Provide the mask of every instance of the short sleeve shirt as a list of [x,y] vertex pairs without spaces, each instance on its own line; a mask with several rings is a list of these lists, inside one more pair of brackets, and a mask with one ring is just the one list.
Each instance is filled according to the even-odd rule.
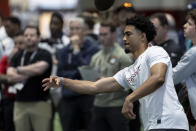
[[[49,91],[43,91],[42,84],[42,80],[45,78],[50,76],[51,71],[52,61],[51,54],[47,51],[42,49],[38,49],[36,54],[35,54],[34,58],[31,59],[33,52],[27,52],[25,56],[24,54],[24,62],[23,66],[35,63],[39,61],[44,61],[48,63],[49,67],[43,74],[38,75],[30,77],[25,83],[23,89],[19,91],[17,91],[16,97],[16,101],[27,102],[39,101],[48,100],[49,98]],[[25,51],[20,51],[15,54],[16,55],[12,58],[10,67],[16,67],[21,66],[21,60],[23,56],[24,52]]]
[[166,74],[165,82],[162,86],[152,93],[144,97],[139,100],[141,105],[141,116],[144,127],[144,130],[157,129],[183,129],[188,130],[188,124],[187,119],[182,107],[179,102],[177,96],[174,86],[172,76],[172,65],[169,57],[166,51],[161,47],[156,46],[152,46],[152,47],[147,48],[137,59],[134,64],[120,71],[116,74],[114,76],[115,80],[124,88],[126,89],[130,89],[134,90],[140,87],[151,75],[151,74],[150,70],[152,66],[158,63],[162,63],[166,64],[168,68]]

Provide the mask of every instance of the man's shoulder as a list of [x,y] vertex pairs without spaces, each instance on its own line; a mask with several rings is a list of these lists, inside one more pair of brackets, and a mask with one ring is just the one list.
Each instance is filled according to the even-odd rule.
[[15,58],[16,59],[22,57],[23,51],[24,53],[24,50],[20,50],[16,52],[12,58],[12,59]]
[[147,48],[147,52],[150,52],[155,51],[156,52],[161,51],[165,51],[163,47],[157,46],[152,46]]
[[51,58],[52,55],[51,54],[48,50],[39,48],[38,48],[36,57],[37,56],[38,57],[42,57]]
[[40,48],[38,48],[38,53],[43,53],[50,54],[50,52],[48,50]]
[[196,57],[196,46],[194,46],[190,48],[186,53],[187,54],[191,56],[192,56]]
[[95,53],[92,57],[92,61],[93,60],[100,58],[103,58],[103,52],[104,51],[100,50],[99,51]]
[[146,55],[156,55],[154,54],[161,55],[168,55],[167,51],[162,47],[158,46],[151,46],[153,47],[148,47],[146,53]]
[[174,40],[168,39],[170,40],[167,40],[163,46],[164,47],[165,45],[166,48],[170,50],[175,50],[173,51],[177,50],[181,50],[180,45],[179,47],[179,43],[178,45]]
[[84,42],[84,46],[88,48],[92,48],[99,49],[98,42],[94,40],[91,38],[85,38]]

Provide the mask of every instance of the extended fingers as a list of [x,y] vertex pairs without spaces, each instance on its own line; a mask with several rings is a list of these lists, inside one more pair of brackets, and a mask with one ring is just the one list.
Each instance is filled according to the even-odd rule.
[[133,112],[133,110],[131,110],[128,112],[129,118],[130,120],[131,118],[131,120],[136,118],[136,116]]
[[126,111],[122,111],[122,115],[123,114],[125,118],[130,119],[131,119],[131,120],[136,118],[136,115],[132,112],[134,111],[128,110]]
[[49,80],[50,78],[50,82],[51,84],[54,80],[55,81],[56,78],[58,78],[58,76],[50,76]]
[[43,83],[49,82],[50,79],[48,78],[46,78],[42,80],[42,84]]
[[60,86],[61,84],[61,78],[56,78],[55,80],[57,85]]
[[130,100],[125,100],[124,105],[123,103],[122,114],[123,114],[125,118],[130,119],[135,119],[136,117],[136,116],[133,111],[133,103],[131,102],[128,101]]

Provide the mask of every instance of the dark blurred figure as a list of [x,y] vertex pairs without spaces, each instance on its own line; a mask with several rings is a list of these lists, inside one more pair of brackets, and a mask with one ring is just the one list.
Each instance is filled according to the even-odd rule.
[[[1,49],[2,49],[0,54],[2,55],[0,61],[0,74],[6,74],[7,70],[7,69],[9,66],[11,58],[13,57],[18,50],[18,48],[24,48],[24,46],[22,47],[19,44],[17,39],[21,36],[22,37],[20,32],[21,30],[21,23],[20,19],[14,16],[9,16],[11,17],[7,17],[4,22],[5,32],[5,37],[1,39],[0,45]],[[9,85],[1,83],[3,84],[1,84],[3,91],[3,98],[2,102],[3,114],[2,120],[4,121],[4,130],[7,131],[15,131],[13,120],[13,106],[15,98],[15,91],[13,92],[9,92]],[[23,45],[25,44],[23,43],[22,43]],[[7,78],[9,78],[8,76]]]
[[86,35],[86,37],[90,37],[92,39],[96,41],[98,41],[98,35],[97,35],[92,31],[94,31],[94,27],[95,23],[93,19],[89,17],[84,17],[84,32]]
[[14,16],[9,16],[11,17],[6,18],[4,22],[5,32],[6,30],[6,36],[5,38],[1,40],[0,44],[0,48],[1,52],[0,54],[3,54],[0,57],[4,56],[5,55],[9,55],[14,47],[14,43],[13,38],[19,31],[20,33],[20,29],[21,23],[19,19],[20,18],[18,18]]
[[169,32],[168,22],[165,14],[163,13],[157,13],[152,15],[151,14],[150,19],[151,21],[154,25],[157,33],[152,43],[154,44],[152,45],[157,45],[162,47],[166,50],[169,55],[171,59],[172,65],[172,67],[176,66],[177,63],[180,59],[183,54],[182,50],[181,49],[178,44],[173,41],[173,40],[168,38],[168,30]]
[[56,12],[52,13],[50,21],[49,30],[50,28],[50,38],[48,38],[41,41],[45,41],[49,43],[48,44],[52,46],[56,46],[58,48],[62,48],[62,47],[67,45],[69,42],[68,37],[63,33],[63,29],[64,23],[63,17],[59,12]]
[[[85,39],[84,28],[84,19],[80,18],[72,18],[74,19],[70,20],[69,26],[70,32],[70,38],[71,42],[59,52],[58,59],[58,67],[57,74],[58,76],[81,80],[82,78],[79,72],[78,67],[89,64],[92,56],[94,54],[98,51],[98,49],[97,45],[93,41],[89,39]],[[83,126],[82,130],[83,129],[87,129],[90,123],[92,106],[93,102],[93,96],[89,95],[79,94],[68,90],[64,88],[62,90],[62,96],[63,96],[61,101],[59,104],[59,111],[61,122],[63,129],[63,131],[77,131],[78,125]]]
[[[2,118],[4,121],[5,125],[4,130],[7,131],[15,131],[15,129],[13,119],[13,106],[15,99],[16,89],[12,88],[11,83],[9,83],[9,76],[5,75],[6,81],[0,83],[3,88],[3,106],[3,114],[4,114]],[[9,67],[12,57],[19,51],[24,49],[25,45],[23,34],[22,32],[17,34],[14,37],[14,44],[15,44],[14,48],[8,57],[8,55],[3,56],[1,60],[0,61],[0,74],[6,74],[7,72],[7,68]]]
[[50,37],[46,39],[41,40],[41,44],[38,46],[47,50],[52,54],[53,62],[53,66],[52,75],[56,75],[56,67],[58,62],[56,58],[57,52],[61,50],[64,47],[68,45],[70,41],[68,37],[63,33],[63,28],[64,22],[63,17],[59,12],[56,12],[52,13],[49,27],[50,31]]
[[[136,15],[136,13],[135,9],[132,4],[132,3],[124,3],[124,4],[120,6],[113,11],[113,21],[117,28],[116,33],[117,31],[117,37],[116,37],[117,39],[116,40],[118,44],[120,44],[121,47],[124,47],[123,36],[123,31],[125,24],[126,19],[129,18],[130,18]],[[126,5],[128,4],[128,6]]]
[[9,16],[11,17],[6,18],[4,22],[4,24],[6,31],[7,35],[12,38],[19,32],[20,32],[21,22],[22,21],[18,20],[20,19],[14,16]]
[[172,14],[168,13],[165,13],[168,23],[168,29],[169,27],[168,32],[167,36],[168,34],[168,39],[172,39],[175,43],[179,44],[178,34],[176,28],[176,23],[175,19]]
[[[3,37],[6,37],[5,29],[3,25],[3,19],[4,19],[1,13],[0,15],[0,41],[3,39],[5,38]],[[2,89],[0,84],[0,118],[3,118],[3,114],[2,101]],[[3,119],[0,119],[0,131],[4,128],[4,123]],[[3,75],[0,75],[0,80],[1,82],[0,83],[7,80],[6,79]],[[3,53],[2,49],[1,42],[0,43],[0,59],[2,57]]]

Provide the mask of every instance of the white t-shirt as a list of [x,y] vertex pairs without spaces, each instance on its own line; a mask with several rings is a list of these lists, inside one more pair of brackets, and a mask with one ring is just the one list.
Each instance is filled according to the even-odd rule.
[[126,89],[130,89],[134,90],[144,83],[151,75],[150,68],[154,65],[158,63],[163,63],[167,65],[168,69],[167,68],[166,78],[164,83],[162,86],[152,93],[140,99],[140,104],[141,116],[145,131],[152,129],[182,129],[189,130],[188,126],[188,122],[185,114],[183,108],[179,102],[178,99],[174,86],[172,76],[172,67],[170,59],[168,55],[164,49],[160,47],[154,46],[147,48],[145,52],[138,57],[134,64],[120,71],[116,74],[114,76],[115,80],[124,88]]

